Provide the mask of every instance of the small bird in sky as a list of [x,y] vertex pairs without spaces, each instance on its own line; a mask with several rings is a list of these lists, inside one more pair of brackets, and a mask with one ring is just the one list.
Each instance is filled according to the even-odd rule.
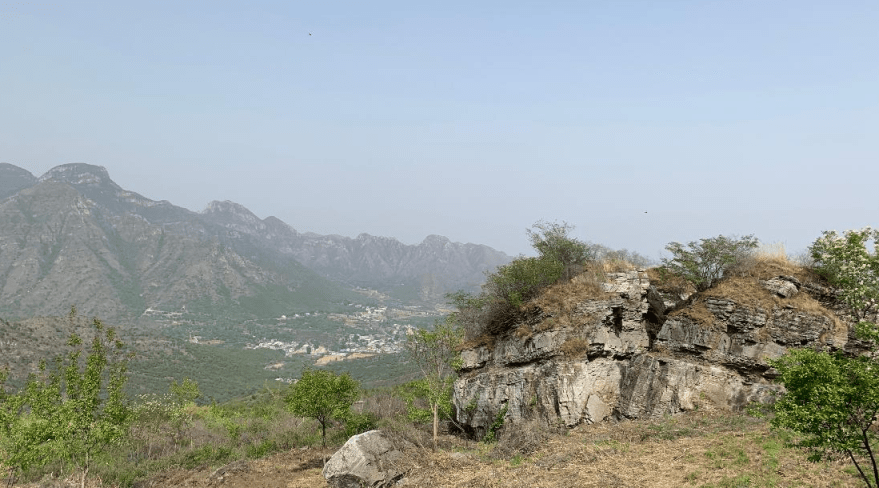
[[310,33],[307,35],[312,36],[312,33],[308,32]]

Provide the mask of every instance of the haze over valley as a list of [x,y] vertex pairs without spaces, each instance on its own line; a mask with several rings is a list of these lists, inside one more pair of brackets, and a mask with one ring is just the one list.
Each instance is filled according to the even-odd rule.
[[[260,219],[240,204],[214,201],[199,213],[162,201],[153,201],[116,184],[105,168],[80,163],[57,166],[39,177],[11,164],[0,164],[0,317],[21,326],[4,332],[2,349],[11,351],[19,378],[35,367],[37,352],[49,352],[65,340],[63,318],[74,305],[81,316],[94,317],[122,326],[123,335],[143,345],[132,368],[132,389],[161,392],[170,378],[188,376],[199,379],[211,396],[227,399],[267,380],[290,381],[303,366],[319,363],[331,368],[355,370],[365,382],[398,380],[407,370],[399,354],[409,327],[423,327],[449,311],[444,294],[461,289],[475,291],[486,273],[512,258],[484,245],[454,243],[441,236],[429,236],[419,245],[405,245],[394,239],[361,234],[355,238],[300,232],[275,217]],[[238,387],[217,384],[223,370],[221,358],[232,356],[248,371],[232,382]],[[351,367],[344,359],[365,363]]]

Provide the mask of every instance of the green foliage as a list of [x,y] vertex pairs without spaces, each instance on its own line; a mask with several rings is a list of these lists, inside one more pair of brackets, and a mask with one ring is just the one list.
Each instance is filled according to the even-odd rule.
[[488,276],[484,287],[493,298],[500,301],[513,311],[517,310],[529,300],[537,296],[540,291],[557,282],[564,276],[565,268],[564,264],[552,258],[542,256],[540,257],[520,257],[506,265],[500,267],[495,273]]
[[505,417],[509,407],[505,404],[498,412],[495,417],[493,423],[489,427],[483,439],[483,442],[488,443],[494,442],[497,438],[497,436],[501,428],[503,428],[505,421]]
[[758,240],[752,235],[747,235],[740,238],[720,235],[712,238],[704,238],[697,241],[692,241],[685,245],[677,242],[670,243],[665,247],[672,255],[672,259],[662,258],[662,265],[664,269],[692,283],[700,292],[709,288],[717,281],[722,278],[727,271],[747,257],[758,245]]
[[[104,326],[98,319],[93,319],[94,337],[87,352],[81,338],[74,333],[68,341],[71,351],[67,355],[56,357],[50,369],[45,361],[41,361],[39,375],[32,375],[23,389],[11,394],[3,393],[0,419],[3,436],[0,447],[3,454],[2,463],[20,472],[44,465],[55,457],[74,465],[81,470],[83,485],[95,455],[104,448],[119,441],[125,435],[131,416],[123,391],[126,380],[128,356],[124,354],[124,344],[117,340],[115,330]],[[70,314],[71,324],[75,318],[75,307]]]
[[539,221],[532,226],[532,230],[526,230],[532,246],[538,252],[540,256],[558,264],[562,266],[562,273],[567,280],[582,269],[584,263],[595,258],[594,250],[586,243],[569,236],[574,227],[564,222],[560,223]]
[[[872,426],[879,411],[879,363],[875,358],[875,349],[879,341],[879,332],[875,323],[865,320],[876,312],[879,295],[879,248],[869,253],[867,246],[868,241],[879,239],[879,232],[866,228],[861,230],[847,231],[840,236],[834,231],[824,232],[810,247],[810,253],[814,261],[815,270],[838,288],[840,297],[860,321],[855,328],[858,337],[873,341],[874,350],[872,355],[851,357],[839,351],[832,353],[809,349],[792,350],[771,364],[780,372],[779,380],[788,392],[774,405],[775,417],[772,421],[773,426],[787,428],[804,435],[804,439],[799,445],[810,449],[813,462],[819,460],[828,453],[840,453],[848,455],[867,486],[879,486],[879,469],[873,447],[878,437]],[[867,459],[872,466],[872,481],[860,464]]]
[[877,486],[869,482],[857,459],[868,458],[874,465],[874,483],[879,483],[874,454],[870,446],[876,442],[876,432],[870,429],[879,410],[879,368],[875,362],[865,357],[846,357],[842,352],[830,353],[805,349],[790,351],[784,356],[771,363],[780,373],[779,381],[784,384],[787,391],[775,404],[775,416],[772,420],[772,425],[780,428],[787,428],[806,436],[798,445],[811,451],[810,461],[819,461],[829,452],[845,453],[855,464],[868,486]]
[[452,410],[452,388],[455,377],[454,371],[460,367],[461,361],[457,348],[463,342],[463,334],[454,316],[449,316],[443,321],[436,320],[433,330],[419,329],[408,337],[407,348],[411,357],[419,366],[423,375],[423,382],[419,384],[430,406],[433,420],[433,441],[437,442],[439,416],[451,418]]
[[323,445],[326,446],[326,428],[331,419],[344,419],[348,417],[350,408],[359,395],[359,384],[346,374],[338,375],[330,371],[318,370],[307,370],[302,373],[301,378],[291,387],[286,396],[285,400],[290,411],[296,415],[317,420],[321,424]]
[[183,406],[194,404],[197,399],[201,397],[201,394],[197,383],[189,378],[185,378],[179,385],[176,380],[172,382],[169,388],[174,402],[175,404]]
[[588,260],[594,259],[596,254],[593,246],[568,235],[574,227],[566,223],[547,223],[542,221],[534,224],[533,229],[527,231],[533,247],[538,253],[537,257],[520,256],[487,276],[486,282],[478,296],[460,292],[446,296],[458,309],[456,316],[469,341],[486,333],[497,334],[505,330],[520,317],[522,307],[546,288],[581,271]]
[[[879,231],[868,227],[860,230],[849,230],[840,235],[833,231],[826,231],[810,246],[809,251],[814,263],[814,269],[840,291],[839,297],[846,303],[858,319],[862,320],[877,311],[879,296]],[[870,326],[861,334],[877,340],[870,332]],[[867,243],[872,240],[874,247],[872,254],[867,248]]]
[[363,413],[359,412],[350,412],[344,417],[345,427],[345,436],[348,437],[368,431],[377,428],[379,419],[375,414],[368,412]]
[[428,401],[429,394],[426,379],[423,378],[411,381],[399,386],[394,392],[401,397],[406,404],[406,416],[409,421],[415,423],[426,423],[432,421],[433,416],[431,406]]

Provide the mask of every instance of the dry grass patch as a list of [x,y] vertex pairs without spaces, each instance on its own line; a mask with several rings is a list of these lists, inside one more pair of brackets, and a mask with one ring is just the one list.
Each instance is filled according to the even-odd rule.
[[[729,275],[711,288],[703,292],[690,306],[673,312],[671,316],[681,315],[686,316],[701,324],[711,326],[715,319],[712,313],[705,307],[704,299],[708,297],[728,299],[740,305],[769,312],[776,308],[788,307],[807,314],[827,317],[833,324],[835,330],[846,327],[835,314],[806,292],[802,291],[791,298],[782,298],[763,287],[759,280],[767,280],[780,276],[791,276],[803,283],[821,283],[821,278],[811,270],[798,264],[787,257],[782,245],[771,245],[760,249],[754,254],[729,271]],[[668,280],[668,276],[662,277],[662,272],[655,268],[648,270],[648,276]],[[679,287],[681,283],[676,283],[672,286]]]
[[672,312],[669,316],[672,317],[686,317],[697,323],[709,328],[713,326],[716,317],[714,315],[707,307],[704,302],[704,297],[700,296],[693,301],[689,306],[681,308]]
[[585,354],[588,350],[590,343],[586,339],[577,337],[578,338],[569,338],[561,345],[560,350],[565,356],[572,357],[577,357]]
[[433,452],[425,450],[412,454],[407,461],[409,472],[407,486],[505,488],[631,487],[704,487],[763,486],[860,487],[860,480],[849,471],[847,462],[809,463],[804,452],[787,446],[791,434],[770,431],[766,422],[727,412],[715,414],[695,412],[667,419],[581,426],[563,435],[550,433],[541,439],[538,448],[529,454],[511,450],[499,460],[500,445],[488,453],[485,446],[458,452]]
[[658,290],[679,295],[684,294],[691,294],[696,291],[695,287],[690,282],[679,276],[673,274],[660,267],[653,267],[646,270],[647,276],[651,284],[655,286]]

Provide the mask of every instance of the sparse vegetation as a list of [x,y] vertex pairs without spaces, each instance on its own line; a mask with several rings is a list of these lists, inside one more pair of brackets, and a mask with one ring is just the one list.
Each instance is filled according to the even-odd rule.
[[666,247],[673,257],[662,259],[662,268],[669,273],[680,277],[693,284],[699,292],[706,290],[723,277],[727,271],[746,259],[758,245],[758,241],[752,234],[741,237],[719,235],[721,236],[710,238],[704,238],[697,241],[692,241],[685,245],[677,242],[669,243]]
[[[725,412],[722,416],[707,407],[680,416],[612,424],[582,425],[572,429],[546,425],[534,414],[544,408],[536,394],[529,398],[525,422],[508,427],[506,403],[491,412],[491,422],[481,440],[443,435],[438,419],[454,417],[449,393],[462,333],[457,324],[472,324],[467,335],[505,333],[513,322],[516,336],[524,341],[536,333],[562,327],[574,332],[559,348],[570,359],[587,353],[590,343],[576,334],[577,321],[592,320],[580,305],[588,300],[607,300],[608,282],[636,271],[656,278],[657,270],[645,270],[596,246],[575,241],[570,250],[562,239],[571,226],[539,223],[529,235],[542,256],[517,260],[512,268],[501,268],[479,295],[456,294],[457,314],[410,337],[410,352],[422,365],[423,379],[382,390],[363,392],[351,376],[335,374],[328,369],[307,370],[296,385],[276,387],[267,383],[248,397],[221,404],[201,398],[201,386],[191,379],[173,380],[167,395],[138,397],[134,403],[123,402],[130,414],[120,436],[90,455],[90,477],[115,486],[130,486],[134,480],[159,477],[174,470],[209,470],[238,461],[311,456],[296,467],[294,476],[313,476],[316,487],[324,484],[318,470],[330,450],[318,446],[338,446],[352,435],[373,428],[383,428],[394,440],[418,447],[406,455],[419,469],[410,471],[414,486],[569,486],[600,478],[614,486],[854,486],[865,471],[846,471],[838,456],[824,456],[819,465],[806,465],[800,447],[814,441],[802,425],[785,421],[781,409],[772,422],[777,428],[770,432],[768,420]],[[687,313],[711,315],[703,299],[726,296],[748,306],[770,309],[784,304],[808,311],[824,310],[807,292],[782,300],[760,286],[759,281],[785,274],[805,282],[817,280],[819,276],[788,261],[783,252],[767,255],[749,249],[723,271],[710,288],[701,291]],[[809,367],[825,375],[817,385],[844,391],[827,406],[838,411],[841,405],[855,405],[861,422],[878,413],[871,394],[854,397],[856,391],[879,391],[872,362],[824,364],[845,356],[791,356],[787,363],[776,363],[784,382],[790,379],[785,374]],[[71,459],[46,457],[47,462],[17,467],[21,479],[33,481],[70,472]],[[0,388],[0,428],[9,428],[21,419],[21,398]],[[686,276],[666,273],[661,284],[695,291],[697,284]],[[803,397],[783,397],[802,409],[807,399],[820,396],[813,390],[803,389]],[[0,438],[0,459],[8,460],[15,451]],[[849,421],[838,416],[826,416],[819,430],[830,431],[828,423]],[[866,460],[870,454],[856,453],[852,459]],[[551,281],[540,273],[559,271]],[[462,409],[476,411],[476,399]],[[506,306],[506,316],[491,307]],[[633,463],[638,469],[620,469]],[[0,372],[0,386],[7,374]],[[854,430],[870,437],[872,432]]]
[[452,414],[452,388],[455,377],[454,373],[460,366],[460,356],[457,350],[462,341],[462,332],[458,326],[454,316],[449,316],[443,321],[436,321],[433,330],[419,329],[409,336],[408,349],[411,356],[419,366],[423,374],[423,390],[430,406],[433,423],[433,441],[436,446],[438,434],[440,416],[450,419]]
[[[520,257],[488,275],[481,293],[475,295],[463,292],[458,292],[447,296],[457,309],[456,316],[464,331],[465,340],[469,343],[490,341],[492,337],[508,330],[529,313],[528,303],[537,298],[564,305],[566,296],[578,295],[582,301],[584,291],[598,298],[603,295],[602,284],[605,280],[607,273],[632,270],[637,266],[624,259],[631,258],[645,264],[649,261],[636,253],[625,251],[613,251],[603,246],[588,243],[569,236],[574,227],[566,223],[547,223],[542,221],[535,224],[528,234],[534,248],[540,255],[536,257]],[[569,311],[559,315],[560,321]],[[520,333],[529,334],[524,328]]]

